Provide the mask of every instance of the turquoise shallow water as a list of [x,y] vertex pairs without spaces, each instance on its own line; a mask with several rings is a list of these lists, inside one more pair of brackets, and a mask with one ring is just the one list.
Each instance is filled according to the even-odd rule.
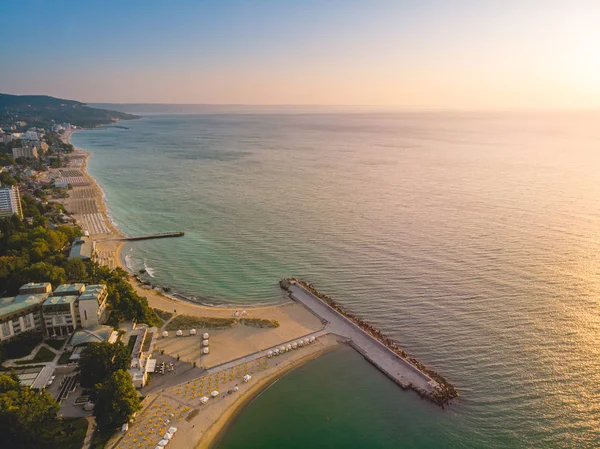
[[[302,276],[399,341],[408,351],[450,379],[463,395],[450,410],[439,411],[410,393],[385,388],[388,381],[358,357],[332,354],[281,380],[258,399],[239,420],[222,447],[234,447],[252,414],[252,427],[269,430],[258,447],[277,447],[278,437],[324,439],[309,410],[320,411],[322,390],[307,404],[308,386],[286,395],[284,410],[269,405],[283,397],[281,391],[295,377],[298,384],[336,391],[337,410],[354,409],[356,401],[373,405],[369,412],[337,423],[333,432],[343,439],[347,425],[367,439],[375,433],[385,434],[372,444],[380,447],[600,447],[600,197],[600,134],[597,115],[333,114],[208,114],[181,116],[152,116],[126,123],[128,130],[113,128],[76,133],[72,142],[93,152],[88,168],[106,193],[109,210],[118,226],[130,234],[183,229],[187,237],[139,243],[124,250],[132,270],[147,266],[155,281],[210,303],[274,303],[283,298],[276,282],[285,275]],[[334,387],[322,381],[343,367],[358,366],[361,376],[337,375]],[[271,421],[304,418],[275,435]],[[401,426],[402,435],[381,428]]]

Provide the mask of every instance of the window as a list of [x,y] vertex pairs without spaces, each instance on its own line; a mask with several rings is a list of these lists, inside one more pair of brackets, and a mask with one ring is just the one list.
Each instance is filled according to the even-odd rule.
[[2,334],[3,337],[7,337],[11,335],[11,331],[10,329],[9,322],[5,322],[0,325],[0,330]]
[[33,326],[33,321],[31,315],[32,314],[28,314],[23,317],[24,329],[28,329]]

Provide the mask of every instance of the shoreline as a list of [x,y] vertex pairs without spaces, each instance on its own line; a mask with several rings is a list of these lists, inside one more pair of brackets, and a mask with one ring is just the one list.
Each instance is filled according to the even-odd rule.
[[[176,304],[180,303],[192,305],[207,310],[222,309],[230,312],[237,309],[248,309],[253,311],[279,307],[286,304],[284,296],[280,302],[272,304],[251,304],[213,305],[208,303],[208,298],[199,297],[206,301],[196,301],[184,292],[169,293],[164,291],[165,287],[171,289],[173,287],[155,284],[148,280],[145,280],[128,267],[121,257],[125,242],[114,242],[114,254],[112,258],[114,266],[122,269],[128,273],[130,282],[135,289],[144,296],[151,295],[167,299]],[[79,130],[72,130],[63,135],[65,142],[72,144],[76,151],[85,154],[83,162],[79,169],[94,191],[94,198],[99,210],[111,234],[89,234],[91,238],[98,244],[102,245],[102,241],[117,237],[127,237],[118,228],[113,221],[106,203],[106,194],[95,179],[88,171],[88,159],[94,154],[81,147],[77,147],[71,143],[71,136]],[[158,288],[150,288],[144,281],[148,282]],[[82,224],[77,220],[78,226]]]
[[[109,266],[123,268],[129,275],[129,281],[137,293],[147,298],[150,307],[180,315],[187,315],[203,317],[230,318],[235,310],[246,309],[255,318],[276,319],[281,327],[270,330],[240,326],[235,329],[211,332],[212,339],[211,364],[215,364],[235,360],[240,356],[269,347],[276,347],[283,341],[288,341],[322,328],[322,323],[301,306],[283,295],[278,304],[234,304],[226,306],[214,306],[164,292],[162,287],[158,289],[144,285],[142,278],[127,267],[121,257],[125,243],[109,239],[125,236],[113,222],[106,204],[106,195],[98,183],[88,171],[88,159],[93,153],[76,146],[74,150],[84,157],[79,169],[89,183],[87,187],[74,186],[72,192],[77,189],[92,188],[93,199],[97,205],[97,211],[105,222],[108,233],[89,235],[103,255],[110,254],[110,259],[94,260]],[[276,382],[295,369],[339,347],[340,341],[332,335],[326,335],[320,338],[322,347],[312,347],[311,353],[297,352],[288,354],[271,368],[272,372],[265,372],[265,378],[257,374],[247,390],[243,389],[239,394],[221,399],[222,403],[217,403],[206,409],[200,407],[200,413],[189,421],[183,420],[176,424],[181,428],[188,428],[184,440],[179,433],[169,446],[176,448],[214,448],[236,419],[254,399]],[[168,397],[172,392],[172,388],[150,395],[155,398]],[[82,214],[72,213],[78,224],[83,227]],[[166,353],[177,354],[178,360],[181,349],[169,348]],[[63,136],[69,144],[75,130]],[[175,340],[177,344],[185,340]]]
[[291,363],[282,370],[273,373],[255,384],[235,403],[215,422],[205,431],[201,439],[193,449],[215,449],[222,440],[225,433],[235,424],[235,420],[243,413],[244,409],[279,380],[307,363],[320,357],[325,354],[339,349],[341,343],[337,343],[325,347],[314,353],[305,356]]

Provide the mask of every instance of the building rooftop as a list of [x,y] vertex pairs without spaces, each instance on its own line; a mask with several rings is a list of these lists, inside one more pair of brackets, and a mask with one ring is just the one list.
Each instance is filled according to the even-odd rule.
[[92,241],[91,243],[87,237],[83,237],[73,240],[71,248],[69,255],[69,259],[77,258],[82,259],[90,259],[92,255]]
[[99,301],[99,297],[106,289],[106,285],[88,285],[78,299],[83,300],[94,300]]
[[44,302],[43,306],[52,305],[65,304],[69,304],[76,300],[76,296],[70,295],[68,296],[53,296],[49,298]]
[[0,317],[12,314],[28,307],[39,304],[48,298],[49,294],[47,293],[42,293],[38,294],[21,294],[14,297],[8,297],[0,298]]
[[54,291],[54,296],[75,295],[79,295],[83,292],[85,288],[85,284],[81,283],[75,283],[73,284],[63,284],[57,287]]
[[77,330],[72,336],[70,344],[74,347],[86,344],[97,342],[110,341],[113,330],[110,326],[99,325],[95,325],[88,328]]
[[26,293],[27,291],[38,290],[44,290],[50,292],[51,290],[51,284],[48,282],[44,282],[42,283],[31,283],[25,284],[20,287],[20,293]]

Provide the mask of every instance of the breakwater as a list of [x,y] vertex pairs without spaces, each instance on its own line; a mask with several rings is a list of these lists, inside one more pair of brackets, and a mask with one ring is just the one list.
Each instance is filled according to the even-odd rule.
[[308,282],[300,279],[290,278],[281,281],[280,286],[290,293],[290,297],[306,306],[323,320],[327,322],[326,328],[331,332],[347,338],[351,341],[350,345],[374,365],[403,388],[414,390],[422,397],[442,407],[446,405],[454,398],[458,396],[456,389],[443,377],[406,353],[398,344],[370,324],[351,313],[344,310],[334,301],[330,297],[319,292]]
[[185,232],[166,232],[164,233],[157,233],[153,234],[136,236],[126,237],[122,237],[114,239],[108,239],[106,240],[121,241],[136,241],[152,239],[167,238],[177,237],[181,237],[185,235]]

